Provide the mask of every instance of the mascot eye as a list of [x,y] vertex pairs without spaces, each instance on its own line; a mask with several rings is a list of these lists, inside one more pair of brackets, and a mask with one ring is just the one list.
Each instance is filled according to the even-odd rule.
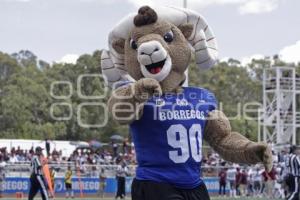
[[132,49],[136,50],[137,49],[137,45],[135,41],[132,39],[130,41],[130,45]]
[[164,40],[169,43],[173,41],[174,36],[172,31],[167,32],[164,36]]

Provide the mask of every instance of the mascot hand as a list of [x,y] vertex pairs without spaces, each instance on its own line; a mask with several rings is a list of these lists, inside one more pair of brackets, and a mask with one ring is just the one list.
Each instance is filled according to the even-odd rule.
[[135,92],[134,91],[135,98],[142,102],[144,102],[146,101],[154,95],[160,95],[162,94],[162,90],[160,85],[158,81],[154,79],[150,78],[142,78],[136,82],[134,86]]
[[266,170],[266,171],[270,172],[272,169],[272,153],[271,149],[267,144],[263,143],[252,143],[248,149],[249,154],[254,155],[256,155],[256,158],[258,162],[262,162]]

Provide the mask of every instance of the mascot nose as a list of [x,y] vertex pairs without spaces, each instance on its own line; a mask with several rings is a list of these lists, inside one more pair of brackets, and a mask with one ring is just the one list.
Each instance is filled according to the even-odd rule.
[[142,43],[138,49],[138,55],[146,55],[151,56],[152,54],[161,50],[162,46],[159,42],[155,41],[150,41],[148,42]]
[[137,58],[140,64],[145,65],[143,66],[148,65],[162,61],[165,59],[166,59],[168,53],[167,52],[162,45],[162,44],[157,41],[153,40],[152,41],[148,41],[141,44],[140,45],[138,49],[138,53]]

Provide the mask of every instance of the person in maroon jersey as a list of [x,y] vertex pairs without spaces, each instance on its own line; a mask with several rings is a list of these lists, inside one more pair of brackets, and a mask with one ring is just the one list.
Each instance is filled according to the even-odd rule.
[[248,177],[248,175],[245,169],[243,169],[241,174],[241,178],[240,187],[241,196],[245,196],[247,193]]
[[218,177],[219,175],[219,194],[220,196],[223,195],[225,196],[226,194],[225,190],[226,186],[227,178],[227,169],[222,168],[221,171],[220,170]]
[[273,194],[272,194],[274,183],[275,185],[276,175],[276,171],[273,166],[273,168],[269,173],[266,171],[265,170],[262,174],[265,187],[266,196],[269,198],[273,199]]
[[240,187],[242,178],[242,174],[239,167],[238,169],[237,167],[236,177],[236,181],[235,179],[236,185],[236,192],[239,197],[241,194]]

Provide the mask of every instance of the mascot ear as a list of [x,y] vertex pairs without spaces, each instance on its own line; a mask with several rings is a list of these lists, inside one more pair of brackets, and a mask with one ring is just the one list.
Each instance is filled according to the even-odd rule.
[[190,36],[191,36],[194,28],[193,24],[189,23],[184,23],[186,24],[182,24],[177,27],[181,30],[181,31],[187,40]]
[[125,44],[125,39],[121,38],[120,38],[116,40],[112,43],[112,46],[116,52],[120,54],[124,54],[125,50],[124,52]]

